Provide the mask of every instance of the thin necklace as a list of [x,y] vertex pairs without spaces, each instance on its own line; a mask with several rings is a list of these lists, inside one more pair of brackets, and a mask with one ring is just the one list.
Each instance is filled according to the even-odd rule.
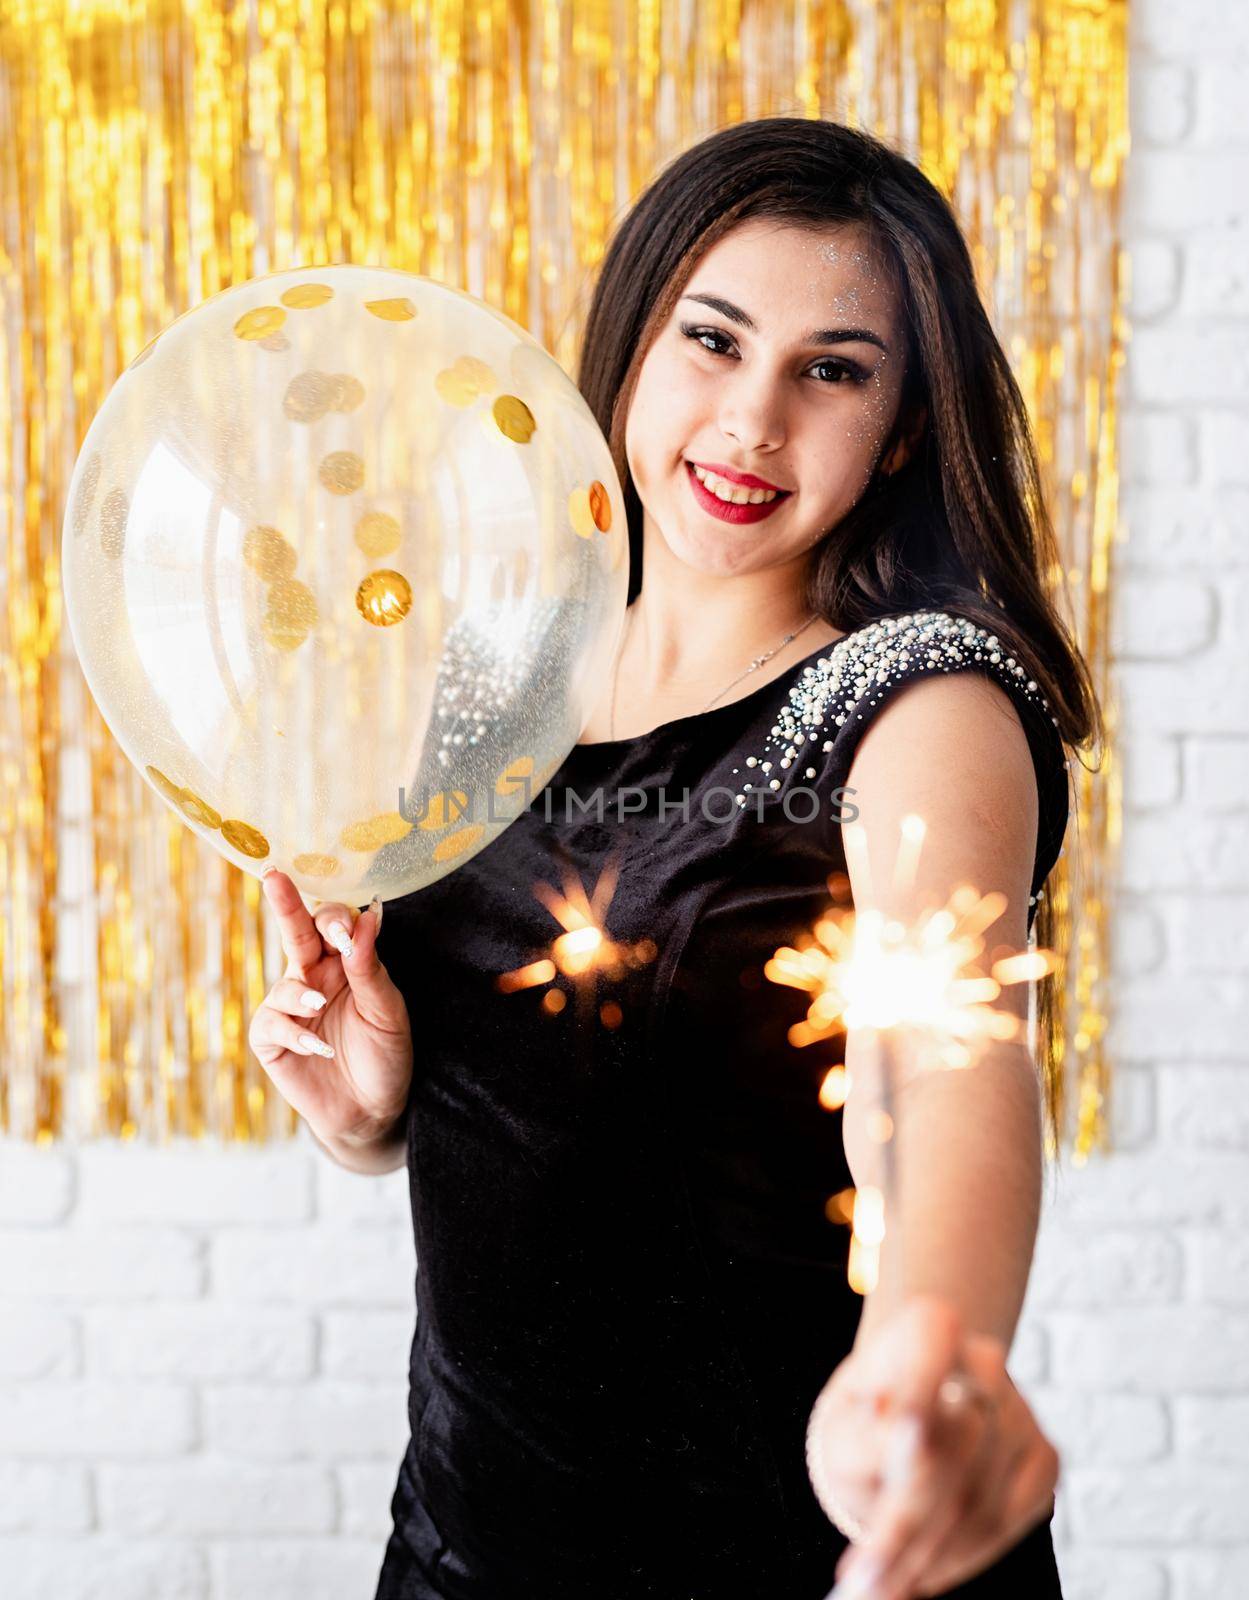
[[[789,633],[772,649],[752,660],[748,666],[701,708],[700,715],[708,709],[741,680],[763,665],[814,622],[819,614],[811,614],[799,627]],[[620,658],[618,654],[613,673],[613,680],[609,719],[609,738],[614,740],[615,714]]]

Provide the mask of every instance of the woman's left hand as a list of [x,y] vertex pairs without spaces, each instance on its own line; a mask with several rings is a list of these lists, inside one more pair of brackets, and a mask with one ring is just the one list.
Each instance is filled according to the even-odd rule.
[[844,1554],[836,1570],[837,1584],[829,1600],[907,1600],[938,1595],[984,1569],[1051,1513],[1060,1460],[1005,1370],[1005,1352],[1000,1340],[965,1332],[956,1308],[934,1296],[916,1296],[901,1307],[868,1343],[841,1362],[815,1403],[808,1429],[808,1465],[813,1487],[832,1520],[861,1522],[864,1534]]

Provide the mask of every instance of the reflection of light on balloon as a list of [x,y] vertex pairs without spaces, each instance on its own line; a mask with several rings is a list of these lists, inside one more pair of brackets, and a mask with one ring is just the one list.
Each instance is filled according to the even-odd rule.
[[[237,865],[253,866],[264,851],[322,899],[402,894],[450,871],[510,823],[567,753],[596,697],[624,607],[625,582],[602,535],[624,517],[607,445],[571,378],[514,323],[454,290],[403,271],[324,266],[278,273],[218,292],[161,330],[117,381],[88,432],[67,496],[62,571],[67,616],[91,689],[123,747],[169,808]],[[412,826],[401,795],[433,787],[444,796]],[[587,540],[561,514],[575,488],[582,492]]]
[[[1027,1030],[1022,1019],[993,1005],[1005,986],[1039,978],[1057,965],[1052,952],[1038,950],[1010,954],[994,961],[986,974],[976,964],[984,949],[983,933],[1006,911],[1007,897],[997,891],[984,895],[970,885],[960,885],[939,908],[926,910],[908,926],[873,908],[856,915],[852,910],[833,910],[820,917],[799,947],[780,947],[763,968],[769,980],[806,991],[812,996],[806,1017],[787,1030],[789,1042],[799,1049],[856,1030],[874,1049],[882,1104],[866,1115],[866,1132],[883,1147],[885,1174],[882,1208],[897,1201],[894,1161],[895,1032],[903,1032],[909,1043],[921,1037],[930,1060],[916,1059],[916,1065],[958,1070],[973,1065],[993,1042],[1019,1039]],[[923,820],[912,815],[903,820],[901,845],[893,868],[893,888],[907,890],[913,883],[924,836]],[[852,1257],[852,1286],[875,1285],[877,1266],[872,1251],[873,1224],[860,1239]],[[849,1075],[834,1067],[821,1085],[820,1102],[831,1110],[842,1106],[850,1090]],[[848,850],[858,855],[867,884],[866,850],[860,825],[842,828]]]

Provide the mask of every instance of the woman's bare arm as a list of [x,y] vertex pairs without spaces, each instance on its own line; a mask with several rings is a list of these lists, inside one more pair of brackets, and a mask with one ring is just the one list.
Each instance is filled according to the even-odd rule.
[[[1041,1102],[1039,1078],[1030,1050],[1022,1042],[990,1044],[971,1068],[916,1068],[922,1049],[904,1045],[896,1051],[893,1143],[898,1193],[880,1252],[878,1288],[866,1300],[855,1345],[869,1339],[906,1297],[918,1293],[938,1294],[959,1309],[968,1330],[994,1335],[1009,1350],[1025,1294],[1040,1211]],[[1026,735],[1006,691],[978,673],[936,674],[901,689],[864,734],[847,781],[858,809],[867,869],[854,849],[847,851],[856,910],[871,906],[908,923],[965,883],[1007,895],[1007,909],[984,933],[983,970],[1003,947],[1022,951],[1037,832],[1037,784]],[[843,1121],[844,1144],[856,1187],[884,1184],[883,1149],[868,1133],[879,1090],[876,1061],[863,1036],[850,1032],[845,1059],[851,1084]],[[912,884],[892,881],[903,816],[921,815],[928,829]],[[1027,1021],[1027,985],[1005,987],[996,1004]]]

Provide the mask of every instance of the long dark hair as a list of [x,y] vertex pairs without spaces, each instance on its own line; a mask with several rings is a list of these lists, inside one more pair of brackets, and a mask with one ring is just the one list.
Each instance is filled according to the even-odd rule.
[[[937,607],[968,617],[999,636],[1045,693],[1065,746],[1078,756],[1104,739],[1101,713],[1089,667],[1047,592],[1047,578],[1062,571],[1024,399],[981,301],[969,250],[950,205],[914,163],[872,135],[831,121],[775,115],[720,129],[671,161],[631,207],[613,235],[597,279],[580,349],[577,383],[610,445],[626,503],[630,552],[630,602],[641,589],[643,512],[625,455],[625,425],[640,366],[704,253],[736,224],[759,216],[818,226],[859,224],[895,276],[906,325],[907,371],[894,430],[881,448],[877,469],[861,498],[813,550],[806,581],[806,606],[845,633],[885,616]],[[1039,1054],[1051,1139],[1058,1148],[1063,1105],[1062,1040],[1057,1037],[1058,980],[1051,974],[1036,984]],[[1058,926],[1046,883],[1033,924],[1040,947],[1051,947]],[[919,438],[903,467],[886,475],[879,463],[903,435]]]

